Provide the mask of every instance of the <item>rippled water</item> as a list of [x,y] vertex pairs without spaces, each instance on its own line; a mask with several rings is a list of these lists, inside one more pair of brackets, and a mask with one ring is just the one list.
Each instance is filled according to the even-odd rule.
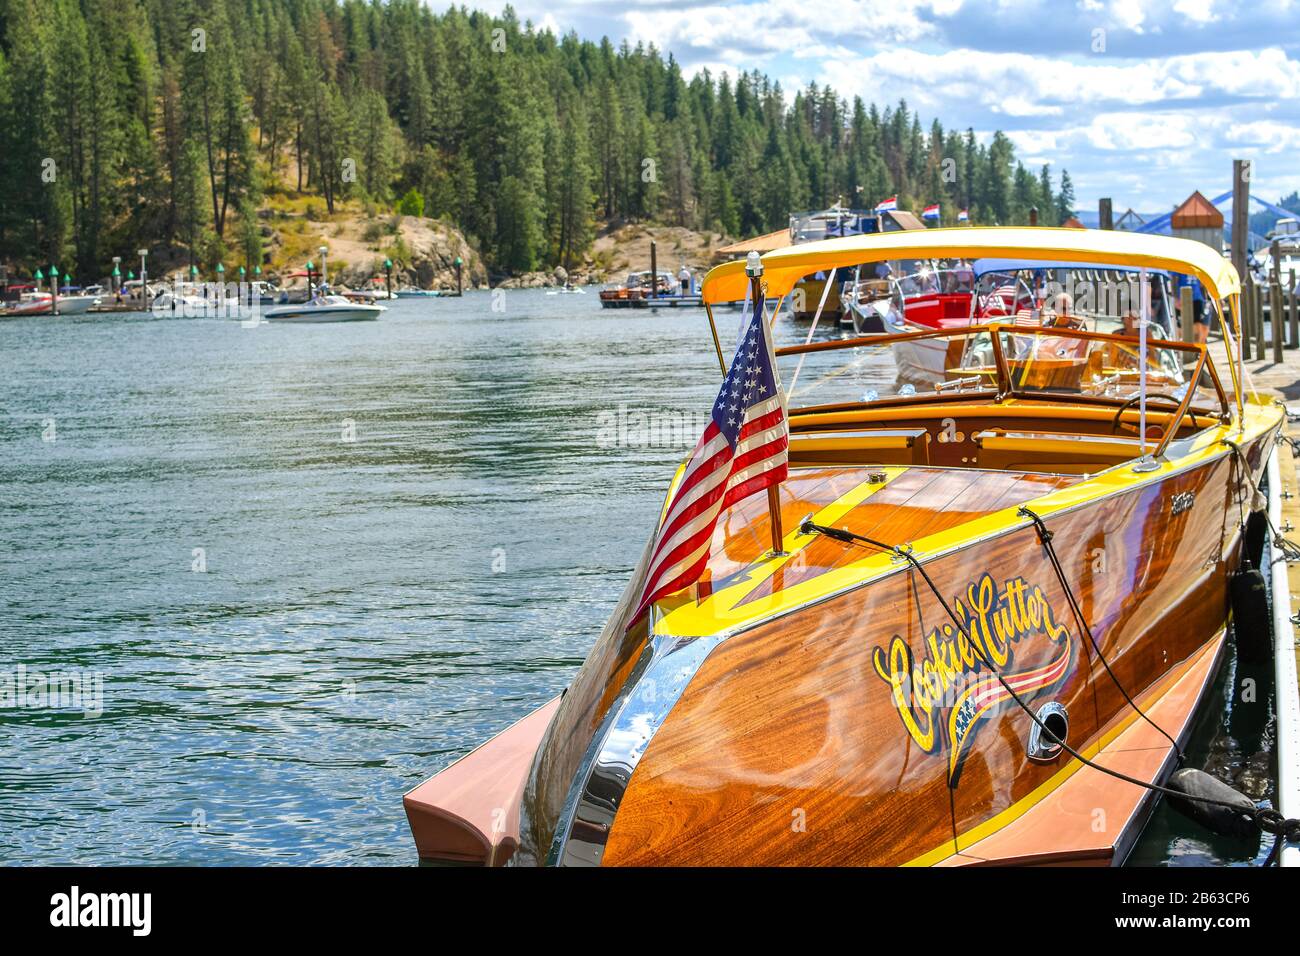
[[[716,395],[717,369],[702,311],[601,312],[593,291],[584,297],[515,292],[396,302],[380,323],[243,327],[238,322],[129,315],[13,319],[0,323],[0,670],[100,675],[103,713],[93,718],[74,707],[0,710],[0,857],[7,863],[415,863],[400,800],[404,791],[551,697],[566,684],[614,604],[641,549],[681,447],[611,446],[597,439],[621,406],[700,415]],[[721,313],[724,341],[734,336],[736,313]],[[783,340],[803,334],[782,322]]]

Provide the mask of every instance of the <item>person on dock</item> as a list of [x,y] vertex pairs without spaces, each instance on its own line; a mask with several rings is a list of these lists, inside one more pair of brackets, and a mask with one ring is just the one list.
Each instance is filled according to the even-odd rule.
[[680,285],[680,295],[685,296],[690,295],[692,275],[685,263],[682,264],[677,277]]

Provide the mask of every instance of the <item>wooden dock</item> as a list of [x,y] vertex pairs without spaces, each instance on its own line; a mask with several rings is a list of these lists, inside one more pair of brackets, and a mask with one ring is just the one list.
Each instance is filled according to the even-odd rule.
[[[1275,699],[1278,782],[1277,806],[1286,817],[1300,816],[1300,679],[1300,630],[1293,615],[1300,606],[1300,562],[1287,562],[1276,545],[1270,548],[1269,569],[1273,595]],[[1289,438],[1300,440],[1300,421],[1290,421],[1291,411],[1300,412],[1300,349],[1269,341],[1269,348],[1259,350],[1269,357],[1245,362],[1249,380],[1262,397],[1280,400],[1289,405],[1285,432]],[[1279,533],[1294,540],[1300,533],[1300,466],[1289,443],[1279,444],[1269,467],[1269,516]],[[1300,868],[1300,848],[1291,843],[1282,849],[1280,865]],[[1216,365],[1223,368],[1227,358],[1222,343],[1210,343]]]

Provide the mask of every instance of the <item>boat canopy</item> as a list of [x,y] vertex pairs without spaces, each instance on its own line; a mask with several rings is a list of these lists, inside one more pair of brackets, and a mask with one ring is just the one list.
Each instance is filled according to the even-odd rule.
[[[1208,246],[1190,239],[1118,231],[1044,227],[955,227],[881,233],[831,239],[778,249],[761,256],[768,296],[787,295],[799,280],[814,272],[878,261],[905,258],[1005,258],[1062,261],[1113,268],[1157,269],[1194,275],[1214,302],[1240,292],[1240,278],[1230,262]],[[705,304],[744,300],[747,289],[744,260],[736,260],[714,267],[705,278],[701,289]]]
[[[1010,273],[1033,270],[1062,270],[1079,271],[1103,269],[1116,272],[1139,272],[1141,267],[1107,264],[1103,266],[1091,262],[1030,260],[1025,259],[981,258],[972,262],[972,270],[977,277],[992,273]],[[1168,276],[1168,271],[1161,269],[1148,269],[1149,274]]]

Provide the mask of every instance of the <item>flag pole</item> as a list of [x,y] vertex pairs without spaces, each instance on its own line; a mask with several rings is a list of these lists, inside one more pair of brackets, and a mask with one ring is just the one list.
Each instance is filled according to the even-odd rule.
[[[783,531],[780,504],[780,482],[768,487],[767,492],[772,544],[771,557],[778,557],[786,555],[783,545]],[[755,306],[755,315],[761,322],[764,318],[757,310],[757,305],[761,301],[763,266],[759,254],[752,250],[746,257],[746,273],[750,281],[750,300]]]

